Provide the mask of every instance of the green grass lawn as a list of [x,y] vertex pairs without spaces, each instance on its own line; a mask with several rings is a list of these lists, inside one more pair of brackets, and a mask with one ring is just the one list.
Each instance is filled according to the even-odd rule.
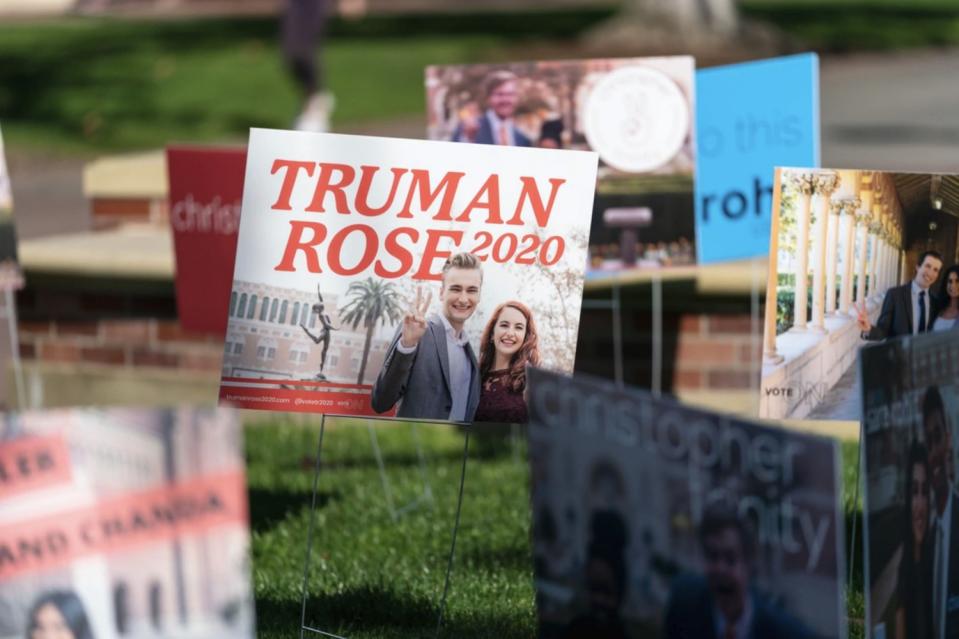
[[822,52],[878,51],[959,45],[959,3],[949,0],[744,0],[740,3],[746,16],[774,24],[814,50]]
[[[362,421],[330,420],[325,434],[307,613],[308,624],[353,639],[434,636],[450,545],[464,444],[463,434],[447,426],[417,426],[417,432],[427,459],[427,477],[433,499],[392,520],[367,429]],[[459,536],[443,631],[443,637],[512,639],[535,637],[536,622],[529,530],[528,470],[524,458],[506,436],[471,436]],[[259,636],[266,638],[297,636],[301,611],[302,568],[306,548],[318,427],[274,421],[246,428],[246,443],[253,537],[253,571]],[[410,425],[400,423],[377,428],[377,441],[385,460],[391,498],[397,507],[422,496],[424,486]],[[856,444],[843,445],[847,534],[851,534],[854,465],[858,457]],[[848,600],[852,637],[862,637],[863,598],[861,578],[856,576]],[[857,550],[855,575],[861,571],[861,550]]]
[[[308,606],[307,624],[348,637],[424,637],[435,632],[449,554],[462,466],[464,436],[448,426],[417,425],[416,429],[427,458],[425,484],[409,424],[377,427],[377,440],[385,460],[390,496],[397,509],[419,498],[420,504],[393,521],[367,429],[362,422],[338,421],[325,434]],[[535,635],[535,615],[529,544],[527,470],[523,460],[512,455],[508,441],[474,445],[465,487],[460,532],[444,627],[444,636],[517,638]],[[317,428],[273,424],[247,429],[246,437],[253,537],[253,570],[260,637],[288,637],[299,628],[303,563],[307,541]],[[433,499],[423,499],[427,483]]]
[[[8,143],[16,149],[83,154],[160,147],[170,142],[243,141],[250,126],[288,128],[296,113],[300,98],[280,59],[275,18],[166,21],[79,19],[0,25],[0,120]],[[412,16],[397,18],[371,18],[353,23],[334,21],[325,54],[328,84],[337,97],[335,127],[397,117],[417,117],[424,113],[423,69],[427,65],[477,62],[531,57],[538,50],[577,52],[576,38],[586,29],[611,15],[610,9],[527,15]],[[959,6],[952,0],[745,0],[740,4],[744,15],[772,23],[820,52],[959,45]]]
[[[279,56],[273,24],[256,21],[221,21],[162,23],[77,20],[35,25],[0,26],[0,122],[10,146],[99,151],[159,147],[171,142],[243,141],[249,127],[289,128],[301,99]],[[410,39],[385,37],[332,41],[326,52],[327,81],[338,99],[333,123],[338,124],[421,113],[423,109],[423,68],[431,62],[464,62],[482,56],[482,51],[496,43],[494,36],[435,36]]]

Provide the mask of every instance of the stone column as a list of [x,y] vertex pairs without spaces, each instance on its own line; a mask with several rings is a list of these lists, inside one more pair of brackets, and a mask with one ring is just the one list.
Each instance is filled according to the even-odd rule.
[[867,285],[866,298],[869,299],[875,295],[877,288],[877,283],[874,275],[875,271],[874,265],[876,252],[878,249],[878,243],[876,237],[878,230],[878,222],[881,215],[881,201],[882,197],[881,188],[881,184],[878,183],[873,185],[873,192],[869,214],[868,228],[869,238],[869,248],[866,273]]
[[859,249],[857,269],[857,284],[856,297],[855,301],[857,305],[862,305],[865,301],[867,296],[866,291],[867,257],[869,246],[869,232],[870,214],[865,211],[861,210],[856,213],[856,228],[859,241]]
[[891,223],[887,225],[886,232],[887,254],[885,264],[885,274],[886,290],[891,287],[896,285],[896,275],[894,265],[897,254]]
[[882,227],[882,222],[876,229],[876,258],[872,265],[873,272],[873,276],[876,281],[876,285],[872,290],[872,294],[875,295],[877,291],[882,291],[886,290],[882,278],[883,277],[882,266],[886,258],[886,241],[883,236]]
[[892,249],[887,229],[883,227],[882,231],[883,249],[882,273],[879,279],[881,285],[880,292],[884,295],[885,291],[891,286],[891,273],[889,267],[890,259],[892,255]]
[[841,275],[840,292],[840,302],[839,313],[844,314],[849,314],[852,303],[854,269],[855,245],[856,212],[861,204],[861,199],[857,198],[845,198],[837,202],[841,223],[840,235],[844,238],[842,247],[843,261],[843,271]]
[[896,251],[895,257],[893,265],[894,271],[894,278],[897,284],[902,280],[905,273],[902,266],[904,254],[903,245],[902,234],[901,230],[897,224],[894,228],[894,243]]
[[856,225],[857,248],[855,269],[856,276],[855,306],[860,307],[866,302],[866,272],[868,244],[868,228],[874,196],[874,189],[872,185],[875,175],[871,172],[863,173],[862,187],[859,192],[861,204],[855,215]]
[[875,258],[875,253],[878,247],[876,240],[877,229],[874,221],[870,220],[868,227],[868,252],[866,268],[866,276],[867,284],[866,299],[871,298],[875,293],[876,285],[873,266]]
[[880,271],[877,281],[879,284],[878,294],[884,296],[885,292],[890,286],[888,264],[891,252],[890,238],[889,233],[889,219],[887,211],[887,207],[883,206],[880,218],[880,229],[879,234],[882,244],[882,251],[880,254],[881,261],[879,265]]
[[897,226],[895,239],[897,248],[897,256],[896,265],[897,281],[905,279],[906,273],[905,254],[902,229]]
[[778,256],[780,223],[779,219],[782,212],[781,203],[781,182],[782,170],[777,170],[775,174],[773,192],[770,248],[767,275],[766,304],[765,308],[763,338],[763,363],[774,365],[782,362],[784,358],[776,352],[776,321],[778,309],[777,301],[778,279]]
[[799,198],[797,216],[797,260],[795,277],[794,319],[792,329],[798,331],[805,330],[807,325],[808,263],[808,255],[810,219],[812,197],[815,191],[816,173],[790,173],[788,176],[790,187],[797,191]]
[[900,228],[899,235],[899,264],[895,265],[899,273],[899,279],[903,284],[910,279],[910,275],[914,275],[907,270],[906,259],[906,247],[905,240],[902,235],[902,231]]
[[816,225],[813,236],[813,307],[812,330],[819,332],[827,332],[824,325],[825,305],[826,261],[826,248],[828,220],[830,205],[830,198],[839,183],[838,173],[832,172],[817,172],[816,177]]
[[840,217],[841,207],[837,208],[837,202],[833,201],[829,209],[827,225],[826,260],[826,289],[825,312],[830,315],[836,315],[836,284],[839,255]]

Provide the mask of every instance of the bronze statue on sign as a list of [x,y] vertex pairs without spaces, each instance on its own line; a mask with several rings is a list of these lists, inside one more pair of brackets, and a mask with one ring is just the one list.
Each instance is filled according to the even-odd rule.
[[301,322],[300,326],[311,340],[318,345],[322,343],[322,348],[320,370],[316,377],[317,380],[327,380],[323,372],[324,370],[331,338],[331,331],[338,330],[332,324],[329,314],[325,313],[325,307],[319,285],[318,284],[317,288],[318,300],[320,301],[312,306],[311,313],[317,314],[319,321],[321,325],[321,329],[317,335],[312,334],[305,324]]

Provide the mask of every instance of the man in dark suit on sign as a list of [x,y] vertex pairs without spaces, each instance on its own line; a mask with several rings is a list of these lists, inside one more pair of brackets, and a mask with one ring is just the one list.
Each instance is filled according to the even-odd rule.
[[908,283],[887,289],[876,325],[872,325],[868,317],[864,304],[857,308],[858,314],[857,318],[862,338],[866,340],[881,340],[904,335],[913,335],[929,330],[939,310],[936,298],[932,297],[930,288],[937,280],[942,267],[942,258],[937,251],[926,251],[920,255],[915,277]]
[[462,120],[453,133],[452,141],[527,147],[531,146],[531,140],[516,127],[513,119],[519,98],[517,78],[513,72],[502,70],[490,74],[484,83],[484,87],[487,109],[482,115],[462,116]]
[[805,639],[814,636],[801,622],[777,607],[765,597],[750,587],[754,545],[752,532],[730,507],[712,506],[704,513],[699,532],[704,561],[704,575],[685,575],[677,578],[672,587],[666,609],[663,632],[665,639]]
[[480,381],[477,360],[464,331],[464,324],[474,312],[479,302],[482,283],[481,261],[471,253],[459,253],[449,257],[443,267],[439,298],[442,304],[441,313],[427,317],[431,296],[423,300],[418,290],[415,306],[405,317],[388,350],[384,363],[371,392],[371,406],[378,414],[388,411],[400,401],[397,417],[459,421],[472,421],[479,401]]

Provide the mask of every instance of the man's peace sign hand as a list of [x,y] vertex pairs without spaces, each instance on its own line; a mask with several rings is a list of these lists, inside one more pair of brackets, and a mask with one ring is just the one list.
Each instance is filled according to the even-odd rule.
[[430,306],[432,294],[428,293],[424,300],[421,288],[417,286],[415,305],[404,315],[401,338],[401,343],[404,348],[412,348],[418,345],[427,328],[427,323],[425,316]]
[[857,322],[859,327],[862,332],[869,332],[872,327],[868,315],[864,300],[856,305],[857,315]]

